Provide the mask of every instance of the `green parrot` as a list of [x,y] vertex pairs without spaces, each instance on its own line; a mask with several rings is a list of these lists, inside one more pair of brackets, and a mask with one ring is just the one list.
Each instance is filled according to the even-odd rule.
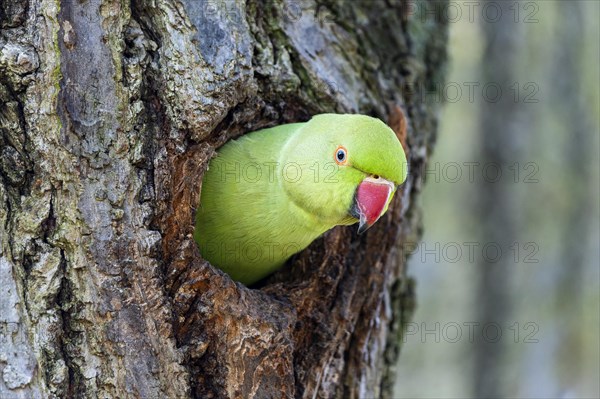
[[300,251],[333,226],[359,223],[358,233],[362,233],[371,226],[385,213],[397,187],[405,181],[407,173],[406,157],[403,148],[392,129],[378,119],[363,115],[337,114],[315,115],[309,122],[286,124],[253,132],[225,144],[211,161],[203,179],[200,202],[197,209],[194,237],[204,258],[239,282],[249,285],[276,271],[294,254]]

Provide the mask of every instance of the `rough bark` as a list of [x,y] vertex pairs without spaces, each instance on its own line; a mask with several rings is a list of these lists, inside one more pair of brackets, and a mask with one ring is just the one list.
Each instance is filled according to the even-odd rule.
[[[418,233],[419,219],[415,203],[420,171],[435,137],[437,102],[422,101],[442,81],[447,29],[439,15],[424,12],[424,8],[401,2],[265,2],[173,0],[14,0],[0,3],[0,277],[0,397],[139,397],[143,398],[216,397],[389,397],[402,322],[410,310],[411,286],[404,277],[405,257],[400,243]],[[191,238],[193,219],[203,171],[215,150],[229,139],[262,127],[304,119],[321,112],[361,112],[389,120],[405,144],[414,171],[384,218],[364,236],[357,237],[353,228],[335,228],[299,255],[286,268],[253,290],[236,283],[201,259]]]

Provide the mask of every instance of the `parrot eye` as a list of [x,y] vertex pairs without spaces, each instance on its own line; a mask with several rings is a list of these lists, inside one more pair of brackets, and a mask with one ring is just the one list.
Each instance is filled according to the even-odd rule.
[[340,146],[336,149],[335,154],[335,162],[341,165],[346,163],[347,155],[347,150],[342,146]]

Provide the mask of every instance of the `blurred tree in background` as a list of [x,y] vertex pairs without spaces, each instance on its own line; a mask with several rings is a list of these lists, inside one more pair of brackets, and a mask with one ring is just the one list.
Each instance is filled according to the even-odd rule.
[[[480,248],[484,256],[478,257],[476,264],[478,268],[476,294],[478,299],[475,311],[475,318],[484,325],[490,323],[508,324],[512,306],[509,289],[511,275],[507,272],[512,259],[506,256],[500,256],[498,248],[510,248],[519,228],[518,204],[513,191],[514,181],[498,176],[504,165],[510,165],[517,159],[522,159],[520,136],[527,128],[520,116],[522,109],[518,101],[506,92],[518,79],[518,60],[524,40],[522,24],[516,23],[508,16],[515,5],[510,2],[499,2],[497,12],[501,17],[493,24],[486,17],[479,20],[483,36],[483,61],[481,65],[480,80],[484,85],[494,82],[481,92],[487,100],[482,102],[479,112],[479,133],[473,145],[486,179],[477,178],[471,186],[475,204],[473,214],[479,222],[474,230],[482,242],[499,244]],[[506,397],[503,383],[496,377],[502,373],[507,344],[506,340],[474,340],[474,397]]]
[[[470,20],[467,2],[457,1],[450,10],[462,9],[462,16],[450,21],[451,74],[445,87],[446,99],[438,145],[425,173],[427,180],[424,193],[425,231],[423,242],[414,249],[409,271],[416,276],[418,305],[412,321],[408,326],[399,367],[396,396],[408,398],[495,397],[547,398],[552,397],[599,397],[600,353],[599,233],[600,59],[600,3],[593,1],[563,1],[477,2]],[[495,86],[502,88],[502,96],[496,97]],[[476,87],[470,99],[468,87]],[[455,96],[457,86],[463,91]]]

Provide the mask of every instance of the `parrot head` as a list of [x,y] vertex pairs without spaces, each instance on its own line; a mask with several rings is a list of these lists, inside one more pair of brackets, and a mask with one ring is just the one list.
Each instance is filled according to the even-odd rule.
[[405,153],[394,131],[378,119],[363,115],[337,114],[322,114],[314,117],[303,126],[294,139],[289,141],[283,149],[281,162],[283,166],[283,187],[292,201],[306,212],[324,223],[325,229],[338,225],[347,225],[359,222],[359,235],[370,227],[385,213],[397,187],[405,181],[407,174],[407,163]]

